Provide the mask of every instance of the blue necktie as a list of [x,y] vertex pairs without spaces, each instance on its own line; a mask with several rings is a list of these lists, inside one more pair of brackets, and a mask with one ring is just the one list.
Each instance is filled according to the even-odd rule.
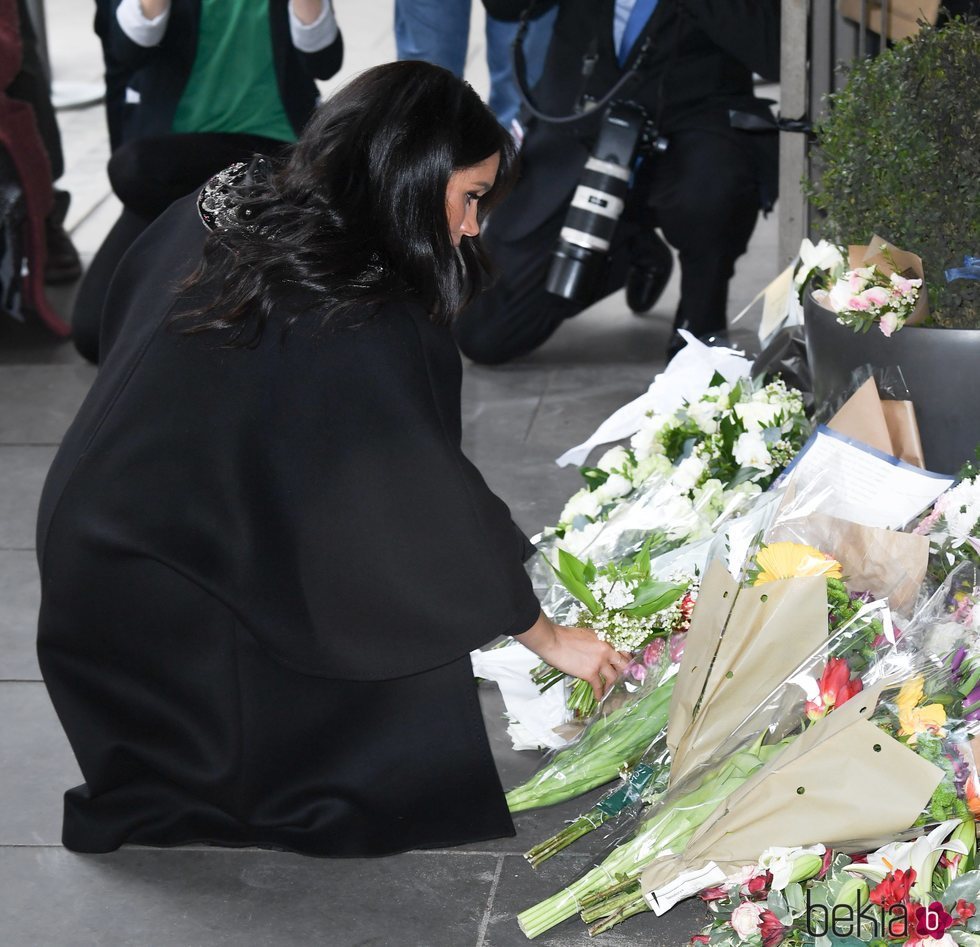
[[657,4],[658,0],[637,0],[631,12],[622,37],[618,53],[618,58],[620,65],[624,64],[637,39],[647,23]]

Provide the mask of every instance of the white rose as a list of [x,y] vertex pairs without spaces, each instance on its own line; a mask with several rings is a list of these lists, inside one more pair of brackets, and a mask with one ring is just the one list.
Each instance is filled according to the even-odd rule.
[[765,428],[774,426],[776,416],[781,412],[781,406],[775,404],[752,401],[752,402],[736,404],[733,410],[747,431],[761,430]]
[[684,492],[691,491],[704,473],[706,466],[705,462],[698,456],[692,454],[677,466],[671,478],[671,482],[679,489]]
[[632,482],[620,474],[612,474],[593,492],[599,496],[599,503],[604,504],[623,496],[630,492],[633,488]]
[[629,455],[625,447],[620,446],[616,446],[605,452],[596,463],[597,468],[606,472],[610,472],[621,469],[629,462]]
[[631,438],[630,443],[638,460],[651,454],[661,453],[663,449],[658,440],[659,435],[670,419],[659,414],[652,417],[645,419],[641,427]]
[[634,472],[634,482],[638,484],[648,481],[654,476],[669,477],[673,471],[673,466],[664,454],[651,454],[639,461]]
[[723,486],[720,480],[713,478],[708,480],[694,492],[694,503],[697,509],[710,515],[714,515],[722,509],[724,500],[723,491]]
[[747,431],[739,436],[735,444],[733,453],[735,461],[742,467],[750,467],[762,471],[763,475],[768,475],[773,469],[769,452],[761,433],[757,431]]
[[601,507],[601,497],[596,497],[596,492],[584,488],[571,496],[567,502],[559,519],[560,523],[572,523],[576,516],[595,517],[599,514]]
[[701,431],[709,435],[716,433],[719,425],[716,415],[718,410],[717,402],[698,401],[688,406],[686,410],[689,417]]
[[687,537],[698,532],[702,524],[690,500],[680,495],[676,495],[661,506],[658,512],[662,518],[662,528],[670,539]]
[[750,902],[743,902],[733,911],[730,919],[731,925],[742,941],[747,941],[758,932],[761,925],[761,916],[766,908],[761,904]]

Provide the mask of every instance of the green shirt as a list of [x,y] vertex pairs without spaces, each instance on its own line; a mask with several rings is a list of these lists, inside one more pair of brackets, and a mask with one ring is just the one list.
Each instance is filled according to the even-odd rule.
[[285,141],[295,141],[297,137],[282,104],[276,79],[269,20],[269,0],[201,0],[199,32],[195,60],[174,117],[172,129],[175,133],[212,132],[252,134]]

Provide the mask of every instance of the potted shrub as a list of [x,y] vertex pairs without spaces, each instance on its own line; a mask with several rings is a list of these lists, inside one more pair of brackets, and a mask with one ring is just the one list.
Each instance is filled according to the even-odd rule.
[[831,97],[828,117],[818,125],[814,155],[814,180],[805,184],[813,206],[822,213],[821,235],[839,246],[867,245],[875,233],[922,260],[923,292],[928,294],[929,316],[924,324],[895,330],[894,319],[875,328],[873,319],[847,327],[805,293],[804,306],[808,349],[817,400],[826,400],[847,385],[853,369],[863,364],[900,366],[916,407],[928,467],[950,473],[969,457],[980,436],[980,261],[971,259],[980,256],[980,98],[976,93],[976,78],[980,73],[980,20],[953,19],[940,28],[924,26],[918,34],[851,68],[846,85]]

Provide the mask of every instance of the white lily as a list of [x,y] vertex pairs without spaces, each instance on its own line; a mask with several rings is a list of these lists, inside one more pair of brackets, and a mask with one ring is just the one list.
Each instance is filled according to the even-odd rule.
[[[793,879],[794,871],[799,860],[805,856],[822,856],[827,849],[821,844],[805,847],[771,847],[765,850],[760,857],[758,864],[760,868],[767,870],[772,874],[771,890],[780,891],[786,888]],[[817,867],[820,867],[818,858]]]
[[818,269],[829,271],[834,276],[838,275],[835,271],[842,271],[846,262],[840,248],[824,240],[820,240],[815,246],[808,238],[804,238],[801,244],[799,252],[799,263],[794,274],[794,280],[797,287],[802,287],[813,270]]
[[844,871],[862,875],[877,884],[892,871],[913,869],[916,874],[911,891],[920,896],[926,896],[931,888],[933,871],[943,851],[964,855],[968,852],[963,841],[949,839],[962,820],[952,819],[941,823],[929,833],[909,842],[896,842],[887,844],[867,856],[867,862],[863,864],[852,864],[845,866]]

